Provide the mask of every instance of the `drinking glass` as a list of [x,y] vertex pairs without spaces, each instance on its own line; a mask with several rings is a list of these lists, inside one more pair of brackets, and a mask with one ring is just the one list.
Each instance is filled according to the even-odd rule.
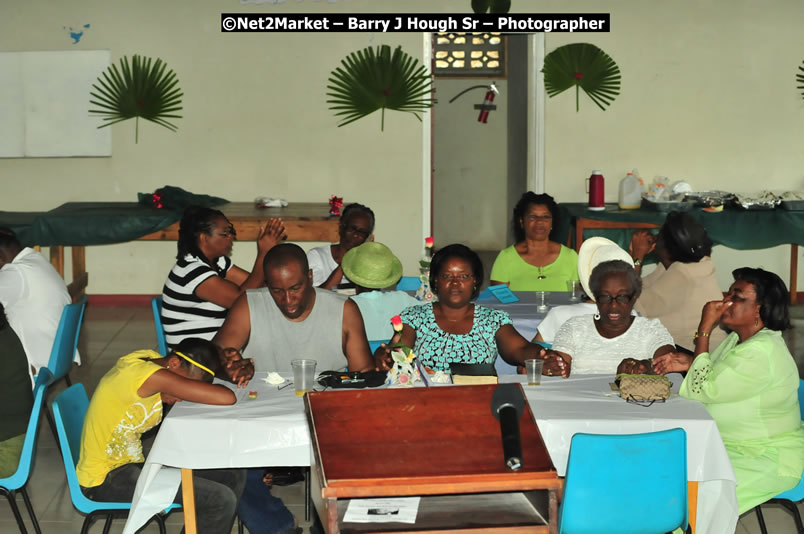
[[576,280],[567,281],[567,286],[570,293],[570,302],[576,302],[580,300],[580,293],[581,291],[580,282]]
[[540,386],[544,360],[539,359],[528,359],[524,361],[528,385],[533,386]]
[[549,308],[548,302],[548,298],[551,292],[541,291],[537,291],[536,294],[537,311],[540,313],[545,313]]
[[316,360],[308,359],[298,359],[291,362],[294,378],[295,391],[297,396],[304,396],[304,394],[312,390],[315,382],[315,370],[317,362]]

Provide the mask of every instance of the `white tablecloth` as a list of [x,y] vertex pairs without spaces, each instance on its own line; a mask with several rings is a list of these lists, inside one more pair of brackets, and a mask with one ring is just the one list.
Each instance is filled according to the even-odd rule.
[[[295,396],[292,386],[280,391],[256,379],[246,389],[258,392],[258,399],[248,399],[246,390],[238,390],[237,405],[224,407],[207,406],[184,402],[177,404],[164,421],[138,481],[131,512],[123,534],[132,534],[154,514],[171,502],[180,484],[179,470],[165,467],[205,468],[309,465],[311,453],[309,435],[301,398]],[[735,490],[735,478],[715,423],[700,403],[674,396],[667,403],[645,407],[629,404],[612,394],[608,385],[611,376],[575,376],[565,379],[543,376],[543,385],[536,387],[525,386],[525,392],[557,471],[564,476],[571,437],[576,432],[607,433],[638,433],[681,427],[687,432],[688,454],[688,478],[699,482],[698,513],[698,532],[709,534],[733,534],[738,517]],[[676,392],[681,381],[680,375],[670,375]],[[507,376],[500,381],[517,381],[524,377]]]

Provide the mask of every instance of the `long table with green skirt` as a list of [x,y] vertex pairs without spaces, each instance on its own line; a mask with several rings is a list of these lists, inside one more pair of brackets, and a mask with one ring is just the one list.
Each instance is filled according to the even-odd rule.
[[[73,281],[86,274],[85,246],[121,243],[137,240],[154,241],[176,241],[178,237],[178,222],[182,215],[182,209],[159,209],[134,202],[69,202],[47,212],[12,212],[0,211],[0,227],[5,226],[14,230],[23,246],[50,246],[50,261],[64,278],[64,246],[72,246],[72,261]],[[234,226],[239,240],[255,241],[259,235],[260,225],[275,217],[283,218],[289,241],[337,241],[339,217],[330,217],[328,203],[294,203],[282,208],[258,208],[251,202],[230,202],[215,207],[222,211]]]
[[[714,243],[738,250],[757,250],[787,244],[791,244],[790,269],[790,295],[792,305],[797,303],[798,244],[804,244],[804,211],[789,211],[781,209],[765,210],[724,209],[720,212],[707,212],[695,207],[686,211],[703,225]],[[633,229],[661,227],[668,213],[649,209],[621,210],[614,204],[607,204],[605,211],[590,211],[585,203],[561,204],[562,211],[575,226],[574,243],[577,250],[585,237],[602,236],[611,239],[627,250]],[[573,236],[569,234],[567,242],[573,243]]]

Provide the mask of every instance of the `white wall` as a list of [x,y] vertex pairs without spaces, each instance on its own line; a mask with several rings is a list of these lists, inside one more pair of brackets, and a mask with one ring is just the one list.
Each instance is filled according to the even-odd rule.
[[[422,124],[407,115],[387,113],[385,133],[379,133],[379,117],[370,117],[339,130],[325,103],[325,83],[329,73],[347,53],[372,44],[399,44],[414,57],[422,57],[421,34],[222,34],[219,30],[220,11],[267,12],[400,12],[469,12],[469,0],[354,0],[335,3],[291,0],[282,4],[241,5],[237,0],[145,0],[134,2],[32,0],[28,2],[5,2],[0,11],[0,51],[110,48],[114,60],[134,53],[163,58],[177,73],[184,92],[184,116],[177,134],[146,123],[140,125],[140,144],[133,144],[133,123],[114,125],[112,158],[0,160],[1,210],[46,210],[76,200],[134,201],[138,191],[151,191],[166,184],[247,201],[259,195],[281,196],[293,201],[324,201],[333,193],[371,205],[378,215],[377,239],[388,243],[403,260],[408,275],[414,272],[426,229],[422,228]],[[649,179],[658,174],[690,181],[694,187],[749,191],[758,187],[804,189],[804,101],[795,87],[795,74],[804,57],[804,3],[799,0],[680,0],[673,2],[619,0],[515,2],[513,11],[612,12],[610,34],[548,34],[547,51],[570,42],[588,41],[600,46],[618,62],[623,74],[622,94],[605,113],[585,99],[576,114],[573,94],[562,95],[546,102],[546,190],[562,201],[583,201],[584,180],[593,168],[601,168],[608,180],[607,200],[615,200],[617,180],[634,165]],[[89,248],[87,261],[91,274],[90,293],[157,293],[172,262],[174,247],[168,243],[137,243]],[[787,279],[787,247],[749,253],[714,252],[724,288],[733,265],[767,265]],[[243,266],[254,260],[254,245],[237,244],[234,259]],[[64,26],[76,26],[92,24],[78,45],[72,45]],[[454,221],[459,229],[467,220]]]

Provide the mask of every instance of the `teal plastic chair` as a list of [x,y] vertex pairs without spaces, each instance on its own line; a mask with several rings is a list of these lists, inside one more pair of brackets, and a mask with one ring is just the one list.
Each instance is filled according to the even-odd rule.
[[370,351],[372,355],[378,348],[379,348],[381,344],[390,342],[388,341],[390,340],[369,340]]
[[162,323],[161,318],[162,300],[162,296],[152,298],[152,309],[153,313],[159,352],[162,356],[166,356],[168,352],[166,337]]
[[[771,503],[778,503],[788,510],[793,514],[798,533],[804,533],[804,526],[797,504],[804,499],[804,473],[802,473],[802,477],[797,486],[778,495],[766,502]],[[798,397],[802,421],[804,421],[804,380],[800,380],[798,392]],[[762,534],[767,534],[767,531],[760,504],[755,509],[760,528]]]
[[421,286],[421,281],[419,277],[413,276],[403,276],[397,284],[396,290],[403,291],[415,291]]
[[670,532],[679,527],[686,530],[688,522],[686,440],[686,432],[678,428],[654,433],[623,435],[602,435],[578,433],[572,437],[564,488],[564,498],[560,514],[559,532],[565,534],[653,534]]
[[[81,533],[86,534],[93,520],[99,516],[106,516],[104,532],[108,532],[114,515],[129,511],[132,503],[94,501],[86,497],[81,490],[77,477],[76,466],[79,458],[81,434],[86,413],[89,405],[89,401],[83,384],[75,384],[59,394],[53,402],[52,407],[68,483],[68,487],[74,507],[80,512],[86,515],[82,528]],[[174,504],[152,518],[157,520],[161,534],[165,534],[163,515],[182,506]]]
[[68,374],[72,366],[78,343],[80,329],[88,297],[84,294],[79,301],[65,306],[63,310],[49,359],[48,368],[52,374],[52,381],[54,382],[64,378],[69,387],[71,382]]
[[34,401],[23,444],[22,452],[16,472],[9,477],[0,479],[0,493],[4,494],[8,500],[17,523],[22,534],[28,534],[15,499],[17,491],[21,494],[25,505],[36,533],[41,534],[41,530],[25,487],[29,478],[33,465],[38,428],[45,391],[52,380],[52,376],[48,368],[40,368],[34,387]]

